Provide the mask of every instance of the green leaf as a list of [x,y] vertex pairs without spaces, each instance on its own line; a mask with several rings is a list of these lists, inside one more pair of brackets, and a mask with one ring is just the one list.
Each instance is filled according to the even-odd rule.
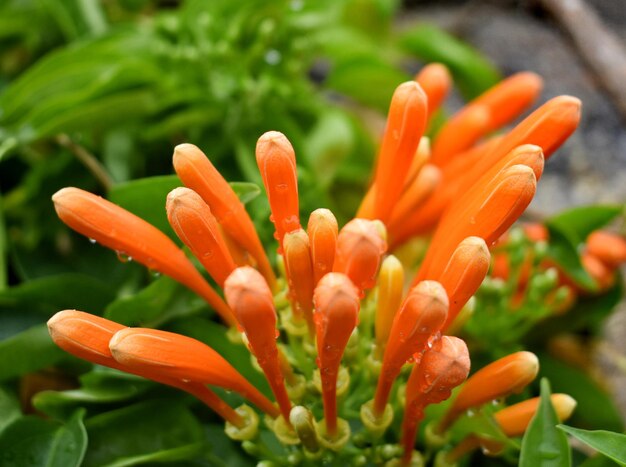
[[557,430],[558,418],[550,399],[550,384],[544,377],[541,381],[541,397],[539,406],[528,427],[523,438],[519,463],[519,467],[569,467],[571,463],[571,451],[566,437],[561,431]]
[[0,433],[15,420],[21,416],[20,404],[13,392],[0,385]]
[[242,203],[246,204],[256,198],[261,192],[260,187],[254,183],[248,182],[230,182],[229,184],[234,191],[237,195]]
[[[171,400],[152,400],[98,415],[85,421],[89,438],[89,449],[85,457],[84,466],[102,466],[119,462],[123,465],[133,465],[125,462],[130,458],[151,455],[157,457],[164,451],[187,447],[203,440],[202,426],[182,403]],[[186,450],[186,458],[196,457],[197,451]]]
[[466,99],[471,99],[486,91],[501,79],[501,75],[492,62],[477,50],[434,25],[428,24],[420,24],[409,29],[401,38],[401,42],[405,49],[426,62],[441,62],[449,68],[455,79],[455,83],[460,89]]
[[169,175],[144,178],[131,181],[116,185],[109,191],[108,196],[109,200],[119,205],[153,225],[180,244],[177,237],[168,222],[165,207],[167,194],[176,187],[182,186],[182,183],[176,175]]
[[6,428],[0,435],[0,465],[27,467],[65,467],[80,466],[87,447],[87,434],[83,424],[84,410],[78,410],[65,424],[30,416],[20,418]]
[[8,271],[7,256],[8,251],[6,234],[5,223],[4,219],[5,215],[3,207],[2,197],[0,193],[0,291],[5,290],[8,284],[8,279],[7,275]]
[[567,232],[572,240],[577,245],[583,243],[589,234],[598,229],[602,228],[616,218],[624,209],[624,205],[593,205],[589,206],[578,207],[564,211],[548,219],[545,224],[549,227],[556,228],[562,232]]
[[603,430],[589,431],[563,425],[558,425],[558,428],[564,431],[579,440],[623,466],[626,466],[626,435]]
[[547,256],[558,264],[562,269],[564,273],[578,285],[590,291],[596,291],[598,286],[591,276],[587,272],[582,265],[579,255],[575,238],[566,230],[562,230],[557,226],[548,224],[549,234],[549,239]]
[[0,341],[0,381],[11,379],[28,372],[32,372],[51,365],[57,362],[66,356],[65,352],[55,345],[49,335],[47,325],[43,324],[31,328],[10,338]]
[[199,442],[175,448],[157,451],[157,452],[122,458],[105,465],[107,467],[125,467],[153,463],[171,463],[180,462],[198,457],[206,447],[205,443]]
[[556,393],[567,393],[577,401],[577,407],[569,422],[588,429],[607,429],[613,431],[622,431],[624,426],[617,407],[608,393],[597,385],[588,375],[581,370],[571,366],[546,354],[542,353],[539,357],[541,363],[540,376],[549,378]]

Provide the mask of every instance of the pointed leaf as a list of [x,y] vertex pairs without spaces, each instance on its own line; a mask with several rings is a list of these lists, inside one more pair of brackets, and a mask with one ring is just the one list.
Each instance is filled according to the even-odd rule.
[[626,434],[623,434],[602,430],[589,431],[563,425],[558,425],[558,428],[562,430],[618,463],[620,466],[626,466]]

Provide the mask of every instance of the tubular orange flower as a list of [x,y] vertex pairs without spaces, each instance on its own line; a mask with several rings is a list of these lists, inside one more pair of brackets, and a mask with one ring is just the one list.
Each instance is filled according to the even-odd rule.
[[484,367],[468,379],[439,425],[438,431],[443,432],[467,409],[480,406],[495,399],[501,398],[520,391],[536,378],[539,367],[538,358],[531,352],[522,351],[511,354]]
[[437,111],[448,94],[452,86],[452,79],[448,70],[443,64],[437,63],[432,63],[423,67],[415,77],[415,81],[420,85],[427,97],[428,114],[427,117],[429,121],[435,111]]
[[324,415],[327,432],[331,437],[335,435],[337,428],[337,413],[336,386],[340,363],[346,346],[351,335],[357,324],[360,303],[358,290],[346,275],[339,273],[328,273],[321,279],[315,290],[315,312],[314,316],[317,336],[318,363],[322,385],[322,393],[324,405]]
[[262,275],[251,267],[242,267],[236,269],[226,280],[224,289],[227,302],[233,310],[249,342],[251,348],[272,389],[284,418],[288,423],[291,405],[288,397],[280,364],[276,342],[277,334],[276,324],[277,318],[272,293]]
[[326,209],[317,209],[311,213],[308,223],[307,230],[310,242],[311,256],[314,274],[314,284],[317,284],[324,275],[332,270],[335,257],[336,245],[338,230],[337,220],[330,210]]
[[48,322],[49,332],[55,344],[67,352],[75,356],[99,365],[105,366],[130,373],[183,390],[195,396],[226,420],[236,426],[241,427],[243,420],[240,415],[229,406],[211,390],[196,382],[169,378],[145,368],[131,369],[116,361],[111,354],[109,347],[109,343],[114,334],[119,331],[125,329],[125,326],[106,319],[76,310],[66,310],[56,313]]
[[447,400],[450,396],[453,389],[466,380],[470,369],[470,363],[469,352],[464,341],[458,338],[449,336],[443,336],[436,346],[425,351],[420,362],[414,365],[406,387],[406,401],[404,417],[402,427],[402,443],[404,447],[403,461],[407,465],[411,458],[417,427],[424,415],[424,409],[429,405]]
[[302,228],[284,235],[283,241],[284,257],[289,287],[295,303],[294,311],[299,317],[303,315],[309,325],[311,332],[313,331],[313,318],[312,314],[313,306],[313,292],[314,286],[313,267],[311,257],[311,252],[308,235]]
[[401,304],[402,300],[404,281],[404,268],[398,259],[394,256],[390,254],[383,262],[378,277],[378,293],[375,326],[376,350],[379,357],[382,357],[385,346],[387,342],[394,317]]
[[221,235],[218,224],[209,207],[196,192],[187,188],[176,188],[167,195],[166,209],[169,221],[178,236],[191,250],[214,280],[222,287],[226,278],[236,267],[233,259],[224,240]]
[[282,133],[274,131],[264,133],[259,139],[256,148],[256,160],[264,183],[272,214],[272,221],[275,226],[275,237],[278,241],[281,250],[284,234],[300,228],[298,190],[295,155],[292,145]]
[[[494,413],[494,417],[500,428],[507,436],[514,437],[523,435],[527,428],[539,405],[540,397],[535,397],[505,408]],[[569,418],[573,412],[577,404],[576,400],[566,394],[551,394],[551,400],[559,420],[563,421]]]
[[199,194],[212,211],[217,220],[228,235],[239,245],[253,256],[271,288],[274,289],[276,279],[262,244],[251,219],[234,191],[201,150],[192,144],[182,144],[175,147],[173,158],[173,163],[176,173],[184,184]]
[[374,413],[379,417],[383,412],[388,400],[391,388],[402,367],[414,354],[419,353],[426,349],[429,341],[441,328],[446,318],[448,307],[448,299],[444,288],[438,283],[434,281],[423,281],[411,289],[394,318],[383,358],[383,362],[374,400]]
[[417,149],[421,137],[425,130],[427,110],[427,98],[418,83],[412,81],[401,84],[394,93],[391,103],[386,127],[378,157],[376,171],[373,185],[376,186],[376,194],[373,212],[371,218],[378,219],[384,222],[388,219],[391,209],[400,196],[403,188],[403,183]]
[[230,310],[226,304],[204,279],[185,255],[167,236],[149,223],[118,206],[100,197],[76,188],[63,188],[54,194],[52,198],[59,218],[71,228],[120,254],[124,254],[151,269],[156,270],[171,277],[199,294],[212,306],[228,324],[234,325],[234,319]]
[[375,284],[376,276],[380,264],[387,247],[383,232],[384,228],[379,222],[356,218],[350,221],[340,231],[337,239],[336,252],[332,271],[346,274],[359,290],[362,297],[364,291],[370,288]]
[[610,268],[616,268],[626,261],[626,241],[621,235],[599,230],[591,233],[588,237],[586,243],[587,251],[605,264]]
[[442,328],[444,332],[452,323],[461,310],[478,289],[487,274],[490,263],[490,254],[484,239],[477,237],[468,237],[462,241],[454,251],[447,265],[438,280],[445,289],[449,299],[449,308],[446,320]]
[[615,271],[606,265],[598,258],[587,251],[584,251],[581,256],[581,262],[584,268],[591,277],[593,278],[597,285],[599,290],[602,291],[609,289],[615,282],[616,278]]
[[182,335],[159,330],[139,328],[128,328],[116,332],[108,344],[114,359],[132,371],[148,371],[160,374],[168,378],[179,380],[189,380],[204,384],[213,385],[237,392],[272,417],[276,417],[279,413],[278,409],[213,349],[199,341]]

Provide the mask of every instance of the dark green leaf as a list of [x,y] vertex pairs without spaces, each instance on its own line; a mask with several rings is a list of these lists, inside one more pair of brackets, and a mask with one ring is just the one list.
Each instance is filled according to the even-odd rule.
[[626,466],[626,435],[603,430],[589,431],[563,425],[557,427],[586,444],[601,453],[610,458],[622,466]]
[[21,416],[21,412],[19,402],[13,393],[13,392],[2,386],[0,386],[0,433],[15,420]]
[[0,381],[11,379],[23,374],[41,369],[51,365],[64,358],[66,354],[58,347],[53,342],[49,335],[47,325],[43,324],[31,328],[14,336],[0,342]]
[[162,450],[153,453],[149,453],[140,455],[122,458],[110,463],[106,464],[106,467],[126,467],[130,466],[155,463],[159,464],[163,463],[172,464],[196,458],[206,449],[205,443],[199,442],[175,448]]
[[545,224],[550,227],[557,228],[563,232],[567,232],[576,245],[583,243],[589,234],[598,229],[602,228],[618,216],[624,210],[624,206],[618,205],[593,205],[589,206],[577,207],[560,213],[548,219]]
[[253,183],[249,182],[230,182],[229,184],[234,191],[237,195],[242,203],[246,204],[257,197],[261,192],[259,186]]
[[544,378],[541,381],[541,398],[539,406],[528,427],[523,438],[519,464],[520,467],[569,467],[571,463],[571,452],[566,436],[556,428],[558,418],[550,399],[551,392],[548,380]]
[[4,217],[5,217],[3,206],[2,197],[0,194],[0,291],[4,290],[7,286],[8,282],[7,274],[8,270],[8,266],[7,261],[8,251]]
[[579,285],[584,288],[590,291],[597,290],[597,285],[584,268],[580,260],[576,241],[567,230],[562,230],[557,226],[548,224],[550,239],[548,245],[548,249],[547,256],[558,264],[566,275]]
[[79,410],[64,424],[32,416],[22,417],[7,427],[0,435],[0,465],[7,466],[34,467],[67,467],[80,466],[87,447],[87,435],[83,422],[84,410]]
[[[186,447],[201,442],[203,438],[201,425],[183,404],[171,400],[151,400],[96,416],[86,421],[86,425],[89,437],[89,448],[84,462],[85,466],[102,466],[138,456],[153,455],[157,457],[159,452]],[[186,451],[188,459],[197,456],[197,450]]]
[[108,194],[109,200],[119,205],[153,225],[176,241],[178,241],[178,239],[168,222],[165,207],[167,194],[176,187],[182,186],[182,181],[175,175],[142,178],[117,185],[112,188]]

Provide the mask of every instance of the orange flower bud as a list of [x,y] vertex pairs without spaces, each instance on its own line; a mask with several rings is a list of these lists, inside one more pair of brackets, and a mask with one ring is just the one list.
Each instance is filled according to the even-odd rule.
[[581,262],[584,268],[590,276],[591,276],[598,286],[599,291],[603,291],[612,287],[616,279],[615,271],[611,269],[595,256],[585,250],[581,256]]
[[314,284],[317,284],[322,277],[327,273],[332,271],[335,255],[338,232],[337,220],[331,211],[327,209],[317,209],[310,214],[307,230],[310,242],[311,253],[314,275]]
[[393,383],[405,362],[428,347],[429,339],[438,332],[445,321],[449,304],[445,289],[438,283],[434,281],[423,281],[411,289],[394,318],[385,351],[374,402],[374,413],[379,416],[383,413]]
[[377,351],[381,356],[388,339],[394,317],[402,301],[404,282],[404,268],[398,259],[394,256],[390,255],[383,261],[378,278],[378,294],[375,325],[376,347]]
[[374,182],[376,189],[375,207],[372,218],[379,219],[384,222],[388,219],[391,209],[400,196],[402,191],[405,178],[417,149],[421,137],[425,131],[427,110],[427,98],[420,86],[416,82],[412,81],[401,84],[394,93],[389,110],[387,125],[379,152]]
[[236,267],[233,259],[224,240],[221,235],[218,224],[209,207],[196,192],[187,188],[176,188],[169,193],[167,197],[166,208],[168,219],[178,236],[191,250],[214,280],[222,287],[226,278]]
[[283,240],[284,258],[286,270],[288,278],[289,288],[295,302],[295,313],[299,316],[303,315],[309,324],[311,331],[313,330],[312,309],[313,311],[313,292],[314,286],[313,267],[311,257],[311,251],[309,243],[309,237],[303,229],[298,230],[285,234]]
[[[527,428],[539,405],[540,400],[539,396],[531,399],[512,405],[494,413],[494,417],[500,428],[507,436],[514,437],[523,435]],[[573,398],[565,394],[551,394],[551,401],[555,409],[559,421],[563,421],[569,418],[573,412],[577,404]]]
[[316,328],[318,356],[317,362],[320,370],[326,427],[328,433],[332,436],[336,433],[337,421],[336,384],[342,356],[351,334],[357,325],[360,303],[358,290],[346,275],[339,273],[329,273],[322,278],[316,288],[314,297],[315,305],[314,319]]
[[282,252],[282,245],[284,234],[300,228],[298,190],[295,155],[292,145],[281,132],[271,131],[263,134],[258,140],[256,148],[256,160],[261,174],[268,198],[272,214],[271,219],[275,226],[275,237],[278,241]]
[[450,396],[452,390],[466,380],[470,369],[470,363],[469,352],[464,341],[458,338],[444,335],[439,342],[432,348],[426,350],[420,362],[414,365],[406,387],[406,399],[405,412],[402,427],[402,440],[404,447],[404,461],[408,462],[411,456],[418,424],[424,416],[424,409],[429,405],[447,400]]
[[522,228],[524,233],[528,239],[534,242],[545,241],[549,241],[549,234],[548,230],[544,224],[536,223],[523,223]]
[[141,368],[131,369],[116,361],[111,354],[109,347],[109,343],[114,334],[119,331],[125,329],[125,326],[106,319],[76,310],[65,310],[55,314],[48,322],[48,329],[53,341],[64,350],[77,357],[91,362],[147,378],[157,382],[181,389],[195,396],[226,420],[236,426],[240,426],[243,422],[242,417],[212,391],[203,385],[196,382],[170,378],[148,368]]
[[277,332],[276,325],[277,320],[272,293],[262,275],[251,267],[242,267],[236,269],[226,280],[224,289],[227,302],[234,312],[249,342],[251,348],[272,389],[285,420],[288,421],[291,408],[290,402],[287,394],[278,354],[278,349],[276,343]]
[[620,235],[609,232],[597,230],[591,233],[588,237],[586,243],[588,252],[600,260],[610,268],[618,268],[622,263],[626,262],[626,240]]
[[159,374],[167,378],[178,380],[188,380],[200,383],[218,386],[238,393],[272,417],[276,417],[279,413],[276,407],[212,348],[199,341],[179,334],[158,330],[139,328],[128,328],[116,332],[108,344],[114,359],[132,371],[147,371]]
[[176,173],[184,184],[198,193],[209,207],[217,220],[228,235],[239,245],[251,254],[256,261],[260,270],[273,290],[276,279],[262,244],[259,238],[254,225],[243,205],[234,191],[201,150],[192,144],[182,144],[175,147],[173,162]]
[[371,288],[375,283],[379,266],[387,247],[384,236],[381,232],[382,225],[374,221],[362,219],[353,219],[342,228],[338,235],[336,253],[332,271],[346,274],[363,295],[364,290]]
[[454,251],[447,265],[438,280],[445,289],[450,303],[446,320],[442,328],[444,332],[452,323],[461,310],[478,289],[487,274],[490,263],[490,253],[484,240],[479,237],[468,237],[462,241]]
[[452,78],[448,70],[443,64],[437,63],[431,63],[422,68],[415,78],[415,81],[420,85],[427,97],[428,117],[429,121],[434,112],[439,109],[443,101],[448,94],[452,86]]
[[439,426],[439,431],[443,432],[467,409],[480,406],[488,402],[519,392],[535,379],[539,369],[539,363],[537,357],[532,353],[524,351],[511,354],[484,367],[469,378],[455,399]]
[[128,256],[151,269],[156,270],[171,277],[199,294],[215,309],[228,324],[233,325],[234,319],[230,310],[221,298],[204,279],[185,255],[167,236],[149,223],[118,206],[100,197],[76,188],[63,188],[54,194],[52,198],[59,218],[72,229],[121,254]]

